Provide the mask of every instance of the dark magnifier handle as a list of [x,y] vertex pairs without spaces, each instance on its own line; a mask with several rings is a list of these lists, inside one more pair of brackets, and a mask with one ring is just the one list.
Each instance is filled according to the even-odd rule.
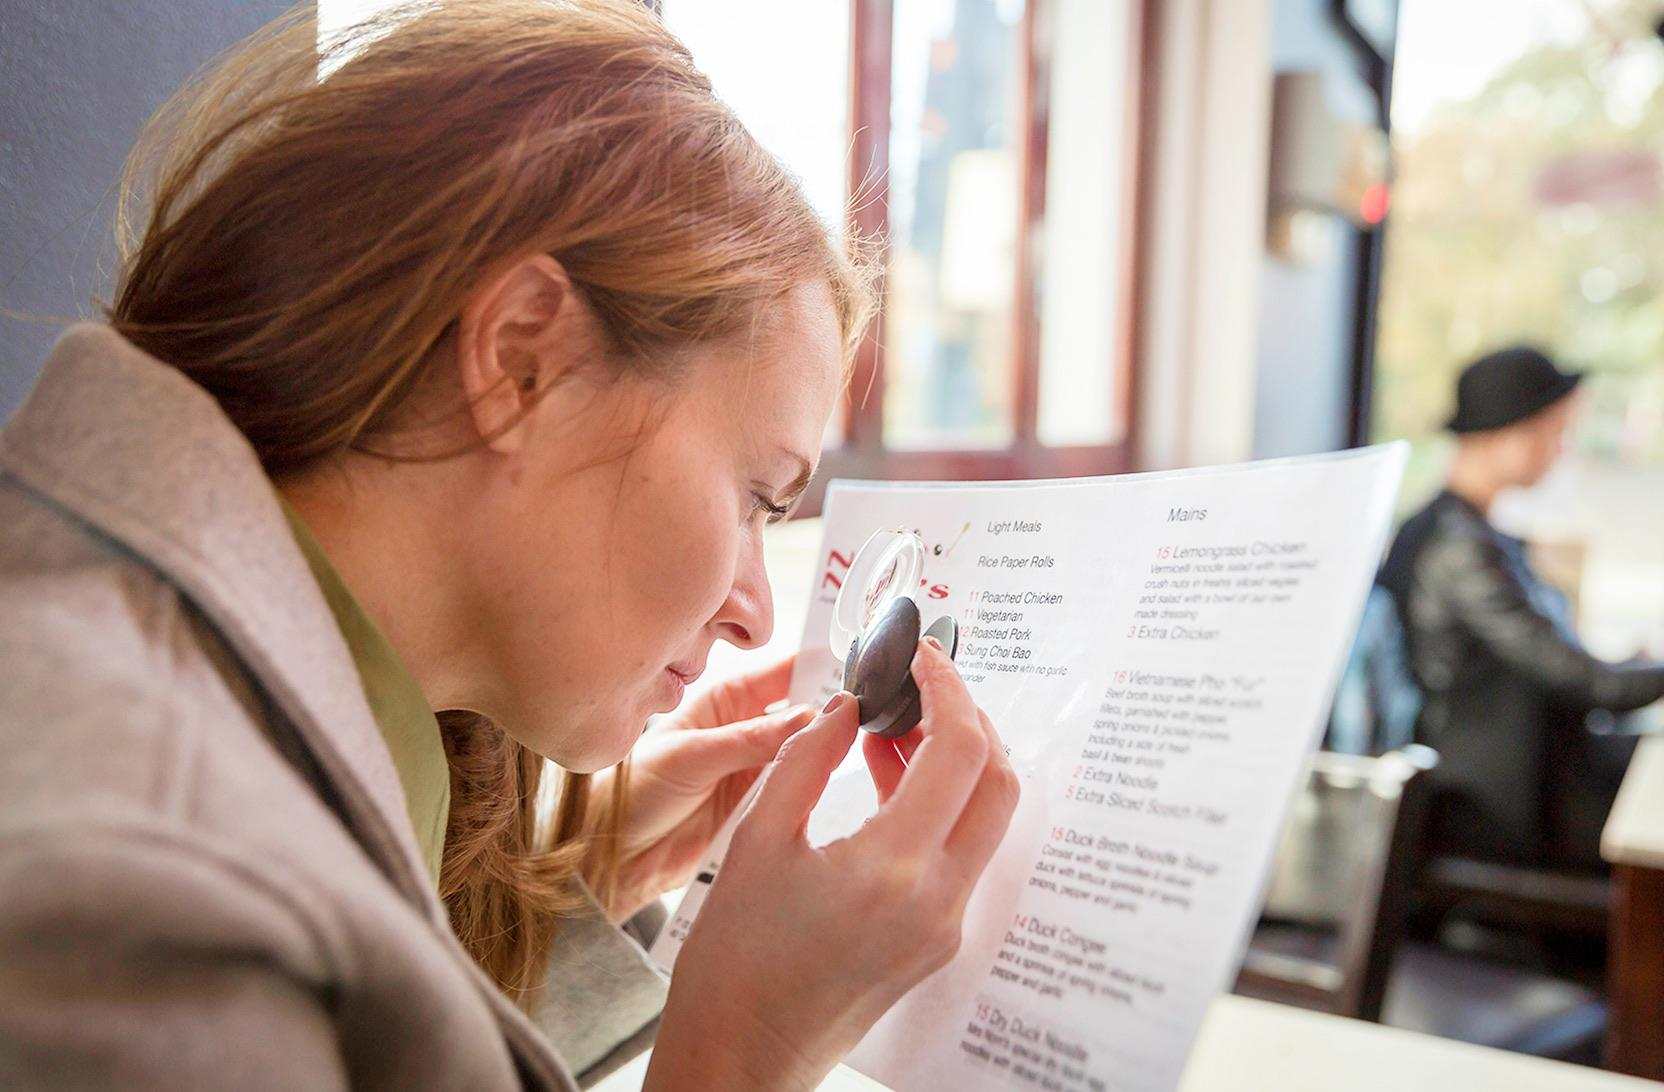
[[[853,645],[845,665],[844,686],[857,697],[862,729],[883,738],[900,737],[917,725],[922,711],[918,691],[909,671],[920,637],[920,617],[917,604],[904,596],[894,600],[864,638]],[[926,633],[939,641],[951,659],[957,652],[958,626],[949,615],[936,620]]]

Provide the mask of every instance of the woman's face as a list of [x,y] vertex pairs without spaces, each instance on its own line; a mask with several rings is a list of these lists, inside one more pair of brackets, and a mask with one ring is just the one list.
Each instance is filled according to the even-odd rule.
[[840,387],[841,353],[837,319],[829,289],[814,284],[793,290],[742,338],[694,349],[674,382],[626,378],[580,392],[577,385],[555,389],[531,410],[538,419],[521,449],[497,464],[478,503],[468,507],[493,525],[475,541],[489,543],[489,554],[470,559],[480,602],[474,639],[493,668],[483,709],[516,739],[573,771],[592,771],[623,759],[651,714],[673,710],[719,640],[752,649],[770,639],[774,610],[763,564],[762,530],[807,485]]

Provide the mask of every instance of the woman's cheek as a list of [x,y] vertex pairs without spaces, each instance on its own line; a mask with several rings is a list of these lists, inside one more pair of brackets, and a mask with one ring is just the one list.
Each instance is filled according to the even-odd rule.
[[663,497],[655,518],[639,537],[640,558],[633,583],[647,598],[643,610],[653,616],[640,619],[645,627],[641,632],[662,632],[667,625],[677,632],[668,636],[676,654],[685,654],[690,636],[717,612],[732,583],[737,542],[743,531],[732,502],[684,488]]
[[732,587],[739,540],[744,531],[737,519],[723,519],[728,513],[718,508],[705,512],[699,548],[689,551],[684,560],[680,596],[696,625],[702,625],[718,614]]

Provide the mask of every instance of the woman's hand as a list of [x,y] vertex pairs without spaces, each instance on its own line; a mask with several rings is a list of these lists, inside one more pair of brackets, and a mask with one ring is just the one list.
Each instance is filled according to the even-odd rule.
[[[644,736],[632,755],[618,889],[607,910],[613,922],[626,920],[658,895],[687,883],[718,832],[746,794],[766,763],[774,759],[782,743],[811,720],[813,709],[805,706],[765,715],[763,710],[786,696],[794,659],[787,659],[763,671],[731,679],[711,689]],[[599,775],[592,790],[596,827],[604,827],[614,772]]]
[[783,747],[738,827],[724,864],[680,953],[646,1086],[654,1090],[727,1087],[778,1089],[813,1087],[905,991],[949,960],[958,949],[963,913],[973,887],[1003,838],[1017,802],[1018,782],[989,719],[975,706],[947,655],[927,640],[913,659],[912,671],[921,691],[923,717],[906,765],[886,742],[875,740],[864,747],[881,798],[878,812],[859,832],[817,850],[804,837],[808,816],[857,734],[856,701],[844,693]]

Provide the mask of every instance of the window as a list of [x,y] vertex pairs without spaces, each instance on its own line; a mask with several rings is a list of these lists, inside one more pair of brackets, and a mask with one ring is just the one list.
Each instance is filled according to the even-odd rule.
[[[689,47],[700,66],[751,131],[798,176],[815,208],[839,229],[849,193],[859,194],[852,216],[862,234],[888,240],[883,308],[859,354],[847,404],[829,430],[823,477],[1002,478],[1117,472],[1130,466],[1135,188],[1147,0],[657,0],[644,0]],[[385,4],[386,0],[323,0],[319,35],[332,33]],[[805,509],[818,509],[818,488]]]
[[886,442],[900,448],[1003,447],[1012,440],[1012,388],[1009,365],[1012,338],[1022,139],[1021,57],[1023,5],[1022,0],[963,2],[955,0],[903,0],[894,10],[887,197],[890,235],[886,304],[881,331],[892,366],[887,373],[883,423]]
[[774,0],[663,0],[658,6],[663,22],[693,53],[718,93],[749,130],[798,177],[815,207],[828,222],[840,226],[844,214],[848,136],[849,19],[842,3],[801,3],[784,5]]
[[1664,492],[1664,259],[1664,49],[1653,29],[1654,7],[1617,0],[1404,0],[1394,76],[1393,135],[1397,174],[1387,234],[1377,362],[1374,432],[1381,438],[1408,437],[1415,449],[1405,503],[1419,506],[1441,480],[1449,443],[1443,432],[1458,370],[1478,354],[1508,342],[1533,341],[1590,376],[1568,457],[1541,487],[1498,508],[1499,521],[1537,541],[1567,545],[1577,556],[1581,630],[1597,653],[1618,659],[1644,649],[1664,654],[1664,561],[1655,499]]
[[[1145,0],[846,0],[787,6],[759,0],[660,0],[661,14],[749,127],[802,178],[818,208],[833,214],[850,191],[861,195],[853,213],[859,231],[888,240],[883,310],[859,356],[848,403],[829,440],[823,476],[999,478],[1121,471],[1130,465],[1133,234]],[[842,175],[836,201],[828,200],[833,155]],[[837,116],[843,125],[834,144],[830,123]]]

